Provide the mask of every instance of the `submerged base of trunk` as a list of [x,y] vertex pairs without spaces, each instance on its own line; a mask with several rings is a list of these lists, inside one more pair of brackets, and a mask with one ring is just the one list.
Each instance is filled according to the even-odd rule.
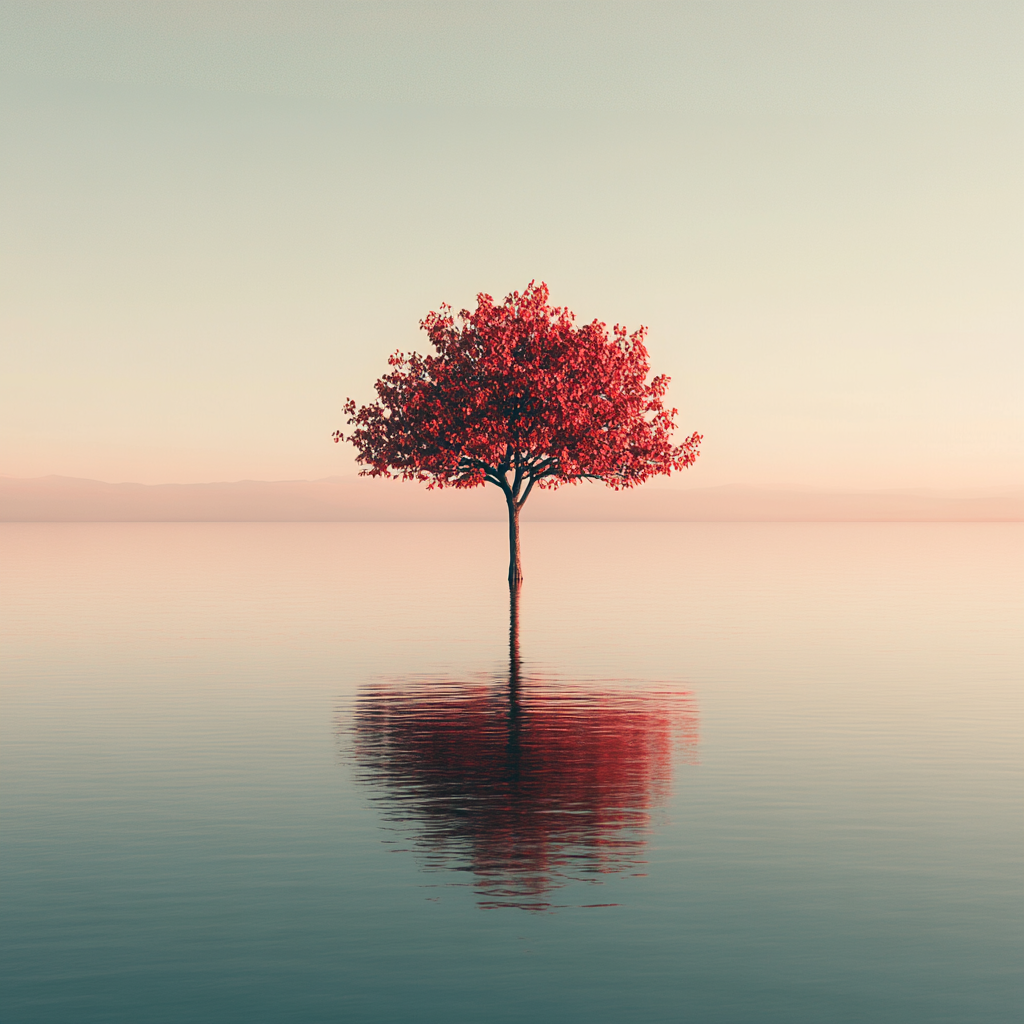
[[510,586],[517,586],[521,584],[523,579],[520,552],[519,523],[519,508],[513,499],[508,501],[509,523],[510,562],[508,578]]

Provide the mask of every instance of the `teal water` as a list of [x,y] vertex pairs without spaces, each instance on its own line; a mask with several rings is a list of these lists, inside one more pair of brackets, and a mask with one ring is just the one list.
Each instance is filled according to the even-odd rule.
[[19,1022],[253,1021],[1012,1021],[1024,1011],[1024,588],[1024,529],[1011,524],[527,524],[515,650],[498,524],[11,524],[0,526],[0,953],[0,1021]]

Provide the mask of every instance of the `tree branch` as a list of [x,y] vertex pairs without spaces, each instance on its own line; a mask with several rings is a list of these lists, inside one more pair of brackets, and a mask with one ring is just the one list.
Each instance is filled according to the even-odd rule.
[[522,497],[517,502],[517,507],[522,508],[530,494],[537,479],[536,477],[531,476]]

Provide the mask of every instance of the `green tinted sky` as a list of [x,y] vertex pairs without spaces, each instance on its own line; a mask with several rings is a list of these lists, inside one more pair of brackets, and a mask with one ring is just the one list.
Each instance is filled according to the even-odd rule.
[[430,4],[0,4],[0,475],[62,474],[147,482],[313,477],[352,470],[351,456],[329,442],[345,395],[366,398],[391,349],[422,345],[416,322],[441,301],[467,306],[481,289],[499,296],[537,277],[582,317],[649,325],[653,366],[671,374],[681,428],[705,433],[705,453],[688,483],[796,484],[833,487],[998,486],[1020,481],[1024,444],[1021,413],[1024,241],[1021,4]]

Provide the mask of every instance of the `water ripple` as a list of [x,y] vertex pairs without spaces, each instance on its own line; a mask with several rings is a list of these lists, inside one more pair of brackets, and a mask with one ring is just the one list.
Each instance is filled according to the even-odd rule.
[[361,781],[373,789],[387,823],[416,848],[425,868],[471,871],[480,906],[550,909],[553,892],[573,882],[595,883],[611,873],[635,872],[643,864],[652,811],[668,797],[674,759],[693,760],[698,736],[696,711],[691,693],[664,689],[637,690],[622,683],[577,683],[516,673],[512,679],[502,677],[472,681],[424,678],[374,683],[363,688],[341,723]]

